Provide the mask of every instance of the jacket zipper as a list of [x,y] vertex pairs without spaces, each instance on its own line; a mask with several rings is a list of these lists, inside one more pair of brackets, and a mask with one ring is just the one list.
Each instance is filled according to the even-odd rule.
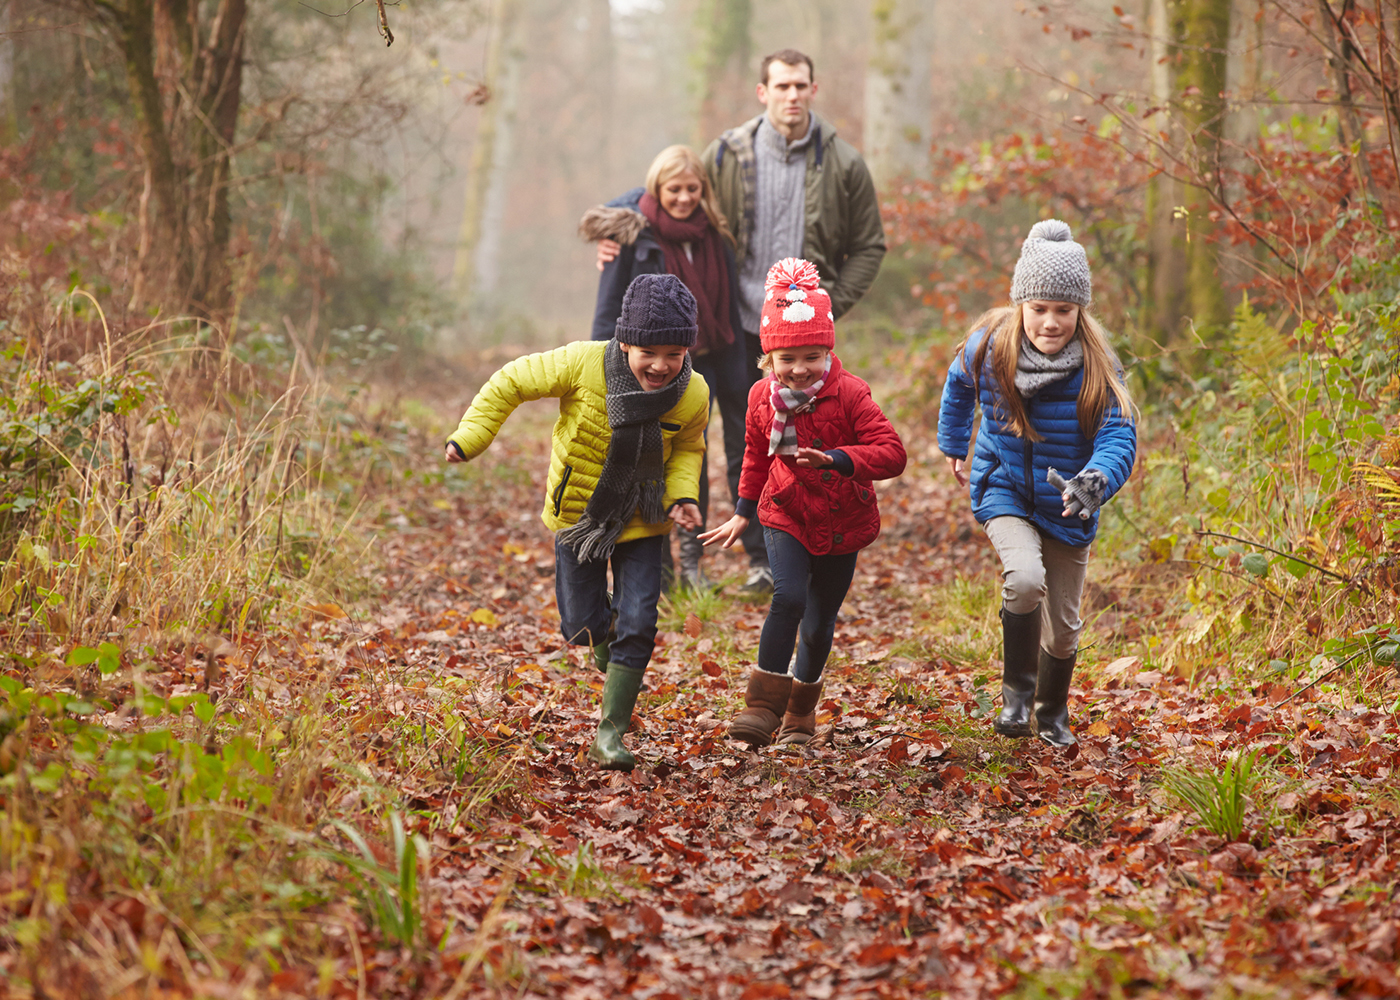
[[560,515],[563,495],[573,470],[571,465],[565,465],[560,483],[554,492],[554,514],[556,517]]
[[[1033,468],[1033,444],[1028,435],[1024,440],[1024,465],[1023,472],[1025,489],[1029,507],[1029,512],[1033,513],[1035,509],[1035,490]],[[1031,424],[1029,408],[1027,408],[1026,418],[1028,431]],[[1028,401],[1033,405],[1038,397]]]

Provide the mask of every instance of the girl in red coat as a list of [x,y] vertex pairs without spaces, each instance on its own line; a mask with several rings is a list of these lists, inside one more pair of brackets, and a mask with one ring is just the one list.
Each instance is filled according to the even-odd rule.
[[881,525],[872,481],[901,475],[907,460],[901,439],[872,398],[868,383],[843,368],[833,351],[835,339],[832,307],[813,264],[789,257],[770,268],[761,320],[762,368],[770,374],[753,386],[748,399],[745,451],[735,516],[700,537],[706,544],[718,541],[727,549],[739,538],[755,513],[762,525],[775,584],[771,607],[761,634],[757,666],[749,678],[745,708],[730,725],[730,736],[756,746],[806,742],[813,736],[823,670],[831,648],[837,615],[852,580],[858,551],[876,538]]

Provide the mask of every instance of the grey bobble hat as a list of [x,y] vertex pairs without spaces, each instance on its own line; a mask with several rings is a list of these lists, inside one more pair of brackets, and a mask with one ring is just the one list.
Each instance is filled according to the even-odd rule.
[[1073,240],[1070,226],[1063,221],[1051,219],[1035,223],[1024,243],[1015,269],[1011,286],[1011,301],[1018,304],[1030,300],[1064,301],[1088,307],[1092,297],[1092,280],[1084,247]]
[[679,278],[671,274],[642,274],[633,279],[624,293],[620,315],[615,328],[615,337],[619,342],[631,345],[652,347],[666,345],[694,346],[698,332],[696,299]]

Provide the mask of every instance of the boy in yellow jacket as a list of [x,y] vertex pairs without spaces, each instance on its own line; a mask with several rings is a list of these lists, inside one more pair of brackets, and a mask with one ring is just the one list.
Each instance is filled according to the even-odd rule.
[[[543,522],[556,533],[556,594],[563,635],[569,643],[592,646],[595,662],[606,672],[601,720],[588,756],[604,769],[631,771],[636,760],[622,742],[654,647],[664,545],[673,521],[688,529],[700,528],[699,481],[710,395],[703,377],[692,371],[689,351],[697,337],[697,306],[692,294],[674,274],[640,274],[626,290],[614,340],[572,343],[555,350],[521,357],[501,368],[477,394],[445,448],[448,462],[469,461],[487,448],[511,412],[523,401],[558,396],[561,413],[555,425]],[[606,587],[609,562],[614,576],[611,601]],[[615,614],[615,638],[607,638]]]

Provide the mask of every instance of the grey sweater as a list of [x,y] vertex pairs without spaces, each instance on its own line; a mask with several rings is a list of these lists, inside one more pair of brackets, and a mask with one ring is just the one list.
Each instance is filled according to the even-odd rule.
[[812,140],[814,117],[809,115],[808,130],[801,139],[789,144],[765,116],[754,135],[756,170],[755,224],[739,274],[740,296],[740,317],[745,331],[755,333],[759,330],[767,273],[773,264],[786,257],[802,257],[805,223],[806,152]]

